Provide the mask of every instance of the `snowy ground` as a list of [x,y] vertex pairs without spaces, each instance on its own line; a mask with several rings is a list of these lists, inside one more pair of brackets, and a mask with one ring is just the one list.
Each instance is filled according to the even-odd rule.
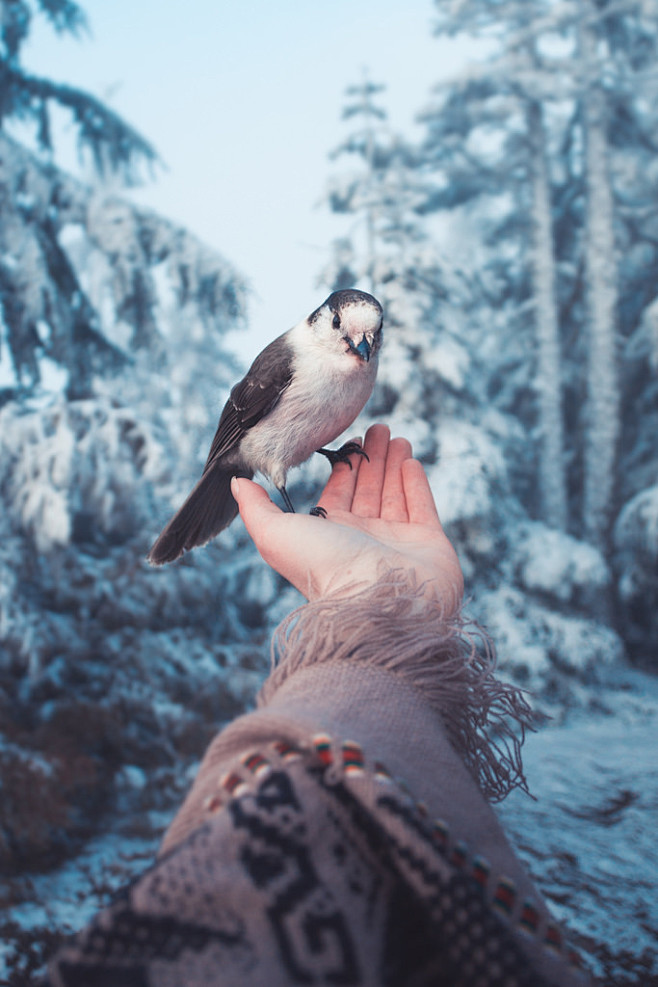
[[576,717],[563,726],[545,728],[528,738],[524,750],[525,773],[536,802],[517,790],[499,808],[503,824],[556,914],[567,926],[574,944],[582,951],[596,976],[609,985],[635,984],[645,986],[658,983],[658,843],[655,836],[658,819],[658,679],[628,672],[600,696],[600,709]]
[[[590,966],[606,987],[647,987],[658,984],[658,847],[655,836],[658,808],[658,680],[635,672],[616,673],[608,687],[599,690],[591,710],[575,714],[563,725],[545,727],[528,738],[525,748],[526,774],[536,802],[517,790],[499,808],[503,824],[551,905]],[[51,874],[16,879],[6,888],[0,913],[0,983],[18,987],[34,984],[45,955],[53,949],[59,932],[78,928],[107,900],[112,891],[149,864],[167,818],[165,813],[150,813],[137,836],[132,820],[118,818],[113,831],[90,843],[79,856]]]
[[143,836],[130,834],[130,820],[125,827],[118,823],[115,829],[88,843],[82,853],[51,873],[9,879],[3,891],[4,907],[0,907],[0,984],[12,987],[27,987],[38,982],[38,974],[44,970],[44,962],[54,950],[61,935],[76,931],[107,903],[114,891],[127,883],[151,863],[168,818],[153,814],[152,818],[142,821]]

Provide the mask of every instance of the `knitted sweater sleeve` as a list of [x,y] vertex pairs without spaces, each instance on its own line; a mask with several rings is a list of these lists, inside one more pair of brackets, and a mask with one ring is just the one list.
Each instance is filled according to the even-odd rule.
[[[165,836],[157,864],[56,958],[50,972],[52,985],[93,983],[111,967],[121,973],[116,983],[210,985],[352,984],[357,985],[519,985],[574,985],[588,982],[557,926],[507,842],[488,799],[524,782],[511,718],[522,724],[530,712],[519,693],[495,680],[487,648],[480,648],[458,617],[447,621],[438,606],[419,620],[418,594],[392,578],[356,598],[308,604],[283,623],[274,641],[274,668],[261,693],[257,709],[233,722],[210,744],[190,793]],[[498,727],[495,747],[486,737],[491,723]]]

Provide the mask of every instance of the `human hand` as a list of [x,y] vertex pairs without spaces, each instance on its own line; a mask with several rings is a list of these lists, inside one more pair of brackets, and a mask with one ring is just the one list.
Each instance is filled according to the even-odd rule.
[[421,463],[413,459],[409,442],[401,437],[391,440],[388,427],[374,424],[367,432],[364,445],[369,461],[357,455],[351,457],[352,469],[345,462],[335,465],[318,504],[326,510],[326,518],[282,512],[259,485],[243,478],[231,483],[244,523],[264,560],[289,581],[310,601],[331,594],[351,594],[374,584],[385,569],[403,570],[425,587],[425,595],[441,601],[447,616],[459,607],[463,592],[463,579],[457,556],[443,531],[429,484]]

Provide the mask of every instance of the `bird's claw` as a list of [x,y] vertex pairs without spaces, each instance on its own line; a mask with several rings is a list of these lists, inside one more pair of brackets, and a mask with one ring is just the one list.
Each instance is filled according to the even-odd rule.
[[327,457],[332,467],[339,463],[346,463],[352,469],[352,464],[349,457],[353,454],[357,454],[362,456],[369,462],[368,455],[359,443],[353,441],[349,441],[336,450],[321,448],[315,451]]
[[326,509],[318,505],[311,508],[309,512],[311,516],[326,518],[327,517],[327,513]]

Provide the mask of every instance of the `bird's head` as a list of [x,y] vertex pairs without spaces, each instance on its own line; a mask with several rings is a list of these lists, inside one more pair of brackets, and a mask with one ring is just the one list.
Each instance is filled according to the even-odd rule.
[[371,294],[355,289],[348,289],[333,292],[321,306],[308,317],[307,321],[318,341],[334,352],[343,351],[361,361],[366,363],[376,356],[382,343],[383,311],[381,305]]

